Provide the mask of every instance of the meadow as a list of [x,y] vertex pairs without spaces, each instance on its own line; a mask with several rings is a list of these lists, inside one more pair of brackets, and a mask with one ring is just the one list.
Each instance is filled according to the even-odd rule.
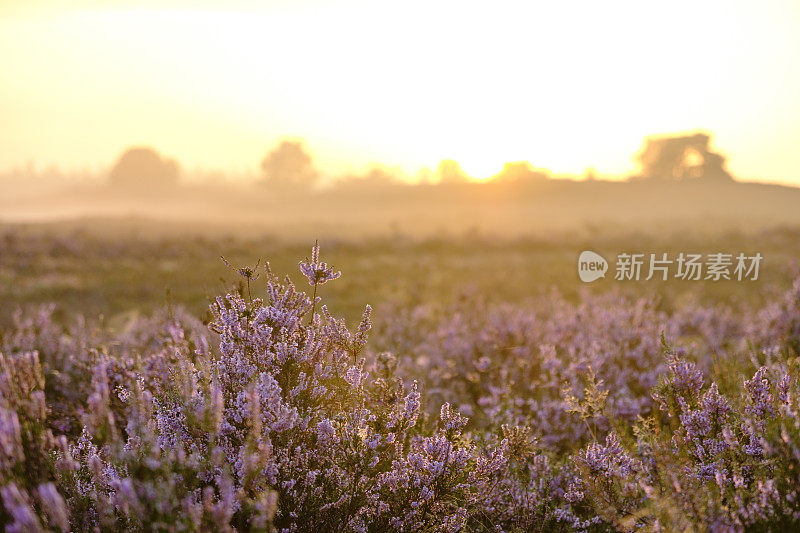
[[[254,231],[240,236],[212,228],[196,232],[140,221],[7,225],[0,230],[0,522],[8,531],[67,530],[252,531],[562,531],[787,530],[800,525],[800,368],[800,283],[795,258],[800,257],[800,231],[780,227],[749,232],[589,227],[574,231],[499,239],[477,232],[425,237],[398,234],[374,238],[322,240],[320,252],[302,239],[279,238]],[[578,254],[588,248],[611,258],[620,252],[759,252],[765,257],[758,281],[615,281],[612,277],[583,285],[575,273]]]
[[[623,291],[633,295],[658,296],[664,306],[690,299],[711,302],[762,304],[777,291],[789,288],[800,253],[800,231],[788,225],[754,230],[705,228],[696,220],[683,224],[615,225],[585,226],[575,231],[535,231],[504,237],[471,229],[424,235],[397,233],[373,237],[354,236],[341,232],[322,239],[327,257],[347,274],[325,292],[330,307],[349,320],[357,320],[365,302],[379,308],[385,304],[449,301],[465,293],[479,293],[493,301],[515,303],[555,290],[574,303],[583,292]],[[264,229],[196,223],[161,223],[146,219],[92,219],[62,222],[0,225],[0,298],[5,303],[0,311],[0,324],[8,325],[15,308],[56,302],[58,316],[65,318],[76,313],[120,325],[133,316],[145,315],[173,303],[200,317],[206,312],[211,298],[239,283],[220,258],[240,266],[269,261],[274,271],[291,275],[297,281],[296,266],[315,239],[302,232],[281,237]],[[667,253],[674,258],[678,253],[759,252],[765,257],[758,281],[703,283],[681,281],[613,282],[613,266],[606,279],[590,284],[580,283],[576,271],[577,257],[582,250],[596,250],[610,261],[621,252]]]

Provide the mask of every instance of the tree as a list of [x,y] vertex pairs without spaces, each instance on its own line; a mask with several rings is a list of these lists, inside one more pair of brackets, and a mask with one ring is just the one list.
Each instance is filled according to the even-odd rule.
[[711,151],[709,147],[710,136],[703,133],[698,133],[693,135],[650,138],[646,139],[645,145],[637,157],[642,170],[641,175],[646,178],[673,180],[679,180],[696,178],[722,180],[728,180],[732,179],[729,173],[724,168],[725,159],[721,155]]
[[530,163],[526,161],[518,161],[505,163],[503,170],[491,178],[494,181],[500,183],[526,183],[548,179],[547,173],[534,169]]
[[111,185],[116,187],[149,190],[177,184],[179,177],[179,166],[174,160],[161,157],[154,149],[147,147],[137,147],[126,150],[117,161],[109,173],[108,180]]
[[262,182],[266,185],[284,188],[306,188],[314,185],[320,176],[314,167],[312,159],[300,142],[290,141],[284,141],[279,145],[261,162],[263,178]]

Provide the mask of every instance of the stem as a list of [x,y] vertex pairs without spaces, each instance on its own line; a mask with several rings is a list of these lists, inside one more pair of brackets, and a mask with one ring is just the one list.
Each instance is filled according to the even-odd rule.
[[314,290],[312,300],[313,304],[312,305],[312,313],[311,317],[310,324],[313,324],[315,313],[316,302],[317,290],[318,285],[315,282],[314,286]]

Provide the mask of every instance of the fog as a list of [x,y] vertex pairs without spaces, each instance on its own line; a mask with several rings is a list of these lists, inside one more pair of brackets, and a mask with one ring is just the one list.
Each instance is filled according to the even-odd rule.
[[121,154],[112,167],[103,172],[66,175],[54,170],[39,172],[29,168],[2,175],[3,194],[0,198],[0,218],[4,223],[45,221],[138,218],[183,223],[187,231],[253,231],[304,237],[322,235],[354,237],[396,234],[423,236],[477,232],[488,235],[521,236],[559,230],[573,231],[604,225],[625,227],[635,222],[638,227],[757,230],[766,227],[800,223],[800,188],[741,181],[727,171],[725,158],[710,147],[711,135],[704,132],[648,137],[633,157],[639,170],[633,175],[598,178],[590,172],[582,176],[557,176],[526,161],[508,162],[494,176],[469,176],[455,160],[443,159],[437,170],[419,179],[379,165],[359,175],[335,176],[318,167],[313,153],[302,140],[283,141],[265,152],[257,176],[206,175],[185,171],[179,162],[147,146],[132,147]]

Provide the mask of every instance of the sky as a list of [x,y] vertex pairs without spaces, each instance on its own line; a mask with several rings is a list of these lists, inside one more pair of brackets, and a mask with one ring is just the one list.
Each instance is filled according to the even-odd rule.
[[635,169],[633,157],[647,135],[702,130],[714,134],[713,146],[728,157],[728,168],[737,178],[800,184],[800,1],[668,1],[452,2],[406,0],[402,2],[307,0],[252,2],[237,0],[200,1],[2,0],[0,4],[0,171],[32,162],[39,167],[54,165],[66,170],[108,168],[127,146],[151,146],[190,169],[236,173],[254,171],[265,154],[282,139],[303,139],[324,172],[338,174],[361,172],[376,162],[414,176],[421,168],[435,168],[442,159],[455,159],[469,175],[486,176],[499,172],[505,162],[525,160],[556,173],[583,174],[590,166],[598,175],[623,175]]

